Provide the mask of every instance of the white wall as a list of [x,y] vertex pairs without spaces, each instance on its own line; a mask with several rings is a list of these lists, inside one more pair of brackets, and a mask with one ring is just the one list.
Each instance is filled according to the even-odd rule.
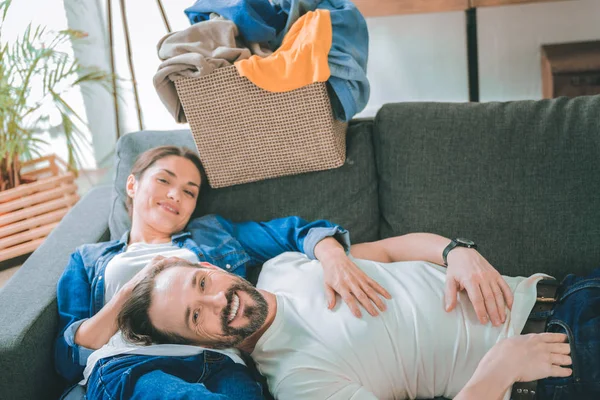
[[[468,101],[468,90],[465,17],[463,12],[367,18],[370,34],[369,77],[372,87],[371,99],[366,110],[358,116],[372,116],[384,103],[406,101],[442,101],[459,102]],[[600,39],[600,0],[574,0],[568,1],[478,9],[480,76],[480,98],[485,101],[541,98],[540,44]],[[170,129],[186,127],[175,123],[156,95],[151,81],[159,62],[156,53],[156,42],[166,33],[155,1],[141,0],[126,0],[137,76],[145,129]],[[86,30],[90,33],[87,46],[76,49],[76,54],[86,62],[92,62],[107,68],[108,60],[103,36],[106,30],[105,9],[106,0],[63,0],[67,8],[67,15],[71,26]],[[92,125],[95,158],[99,160],[113,149],[115,138],[111,96],[95,91],[84,95],[88,117]],[[47,24],[58,29],[64,28],[66,23],[65,12],[60,6],[62,0],[16,0],[10,21],[13,27],[22,27],[30,20]],[[132,88],[128,72],[118,1],[113,1],[118,74],[123,78],[120,84],[126,89]],[[174,30],[184,29],[189,23],[182,11],[194,0],[162,0]],[[125,89],[122,126],[124,132],[138,130],[133,97],[129,91]]]
[[578,0],[504,7],[484,8],[478,10],[481,101],[504,100],[537,99],[542,98],[541,73],[541,45],[579,41],[600,40],[600,0]]
[[[457,102],[468,101],[468,93],[465,16],[463,12],[368,18],[370,37],[370,53],[368,74],[372,87],[371,101],[361,116],[371,116],[385,103],[390,102],[435,100]],[[542,98],[540,45],[575,41],[600,40],[600,0],[577,0],[483,8],[477,9],[480,88],[480,101],[498,101]]]

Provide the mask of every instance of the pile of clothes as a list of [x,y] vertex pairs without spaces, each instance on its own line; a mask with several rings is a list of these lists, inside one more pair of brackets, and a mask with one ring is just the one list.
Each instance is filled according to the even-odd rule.
[[185,30],[168,34],[158,42],[158,55],[162,61],[154,78],[154,85],[163,103],[178,122],[187,122],[173,82],[184,77],[200,77],[208,75],[217,68],[234,65],[240,74],[262,89],[273,92],[291,91],[315,82],[326,82],[330,96],[335,118],[341,121],[349,121],[356,114],[364,109],[369,98],[370,89],[366,74],[368,51],[368,32],[366,23],[362,15],[350,0],[199,0],[185,11],[192,25]]

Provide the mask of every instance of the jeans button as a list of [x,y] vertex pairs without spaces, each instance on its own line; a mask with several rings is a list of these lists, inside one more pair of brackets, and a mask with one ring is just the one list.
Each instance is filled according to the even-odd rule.
[[226,269],[231,269],[231,265],[229,264],[227,264],[226,267]]

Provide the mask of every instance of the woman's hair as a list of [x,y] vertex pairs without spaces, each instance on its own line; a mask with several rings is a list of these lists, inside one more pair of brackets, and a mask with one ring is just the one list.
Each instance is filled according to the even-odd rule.
[[[130,174],[134,175],[135,178],[138,182],[143,176],[143,174],[159,160],[171,156],[177,156],[185,158],[191,161],[196,167],[200,173],[201,181],[204,181],[204,175],[201,162],[197,154],[192,150],[186,147],[168,146],[161,146],[150,149],[144,152],[138,156],[131,170]],[[126,205],[128,212],[131,216],[133,209],[133,203],[131,197],[126,196]]]
[[182,344],[189,345],[194,344],[194,342],[175,333],[160,330],[154,327],[150,320],[149,314],[149,310],[152,304],[152,294],[155,284],[156,277],[163,271],[168,268],[177,266],[192,267],[198,267],[198,264],[194,264],[182,259],[174,257],[166,258],[161,256],[157,256],[150,262],[153,266],[147,275],[135,286],[129,299],[125,302],[118,315],[117,322],[119,329],[127,340],[133,343],[146,346],[152,344]]

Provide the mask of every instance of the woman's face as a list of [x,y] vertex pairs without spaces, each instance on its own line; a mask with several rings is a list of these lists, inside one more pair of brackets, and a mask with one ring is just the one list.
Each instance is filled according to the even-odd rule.
[[150,229],[168,236],[183,230],[187,224],[195,208],[200,189],[201,181],[200,174],[194,163],[184,157],[176,156],[169,156],[158,160],[144,172],[138,181],[132,174],[127,179],[127,193],[132,199],[133,204],[132,225],[135,226],[141,222],[141,229]]

